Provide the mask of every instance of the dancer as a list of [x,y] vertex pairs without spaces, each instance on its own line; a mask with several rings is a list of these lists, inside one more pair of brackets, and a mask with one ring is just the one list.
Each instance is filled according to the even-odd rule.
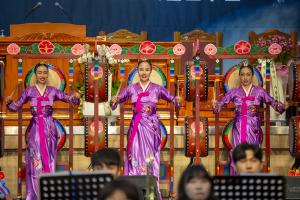
[[149,78],[152,70],[152,63],[148,60],[143,60],[138,63],[138,73],[140,80],[138,83],[132,84],[122,90],[119,95],[116,96],[111,99],[111,103],[112,109],[115,109],[119,103],[123,103],[130,98],[133,104],[133,116],[128,133],[128,138],[127,151],[125,161],[124,171],[125,175],[153,175],[159,178],[160,169],[160,146],[161,138],[160,134],[159,117],[156,113],[156,106],[159,100],[162,99],[173,103],[178,106],[180,101],[180,97],[174,97],[163,87],[151,82]]
[[[271,105],[277,112],[282,113],[285,111],[285,107],[283,103],[277,101],[273,98],[262,88],[258,86],[254,86],[252,82],[254,71],[251,65],[242,65],[240,68],[239,73],[241,85],[240,87],[234,88],[228,91],[225,95],[219,102],[213,101],[213,106],[215,114],[216,113],[220,112],[222,106],[231,102],[233,102],[236,106],[235,110],[235,114],[232,132],[232,149],[234,149],[238,144],[246,142],[246,143],[259,145],[260,146],[262,142],[262,133],[259,114],[258,109],[262,102]],[[232,160],[232,152],[230,153],[231,169],[231,174],[235,174],[234,167]]]
[[43,173],[51,173],[55,171],[57,148],[58,133],[52,116],[53,110],[53,101],[62,101],[78,105],[80,101],[77,95],[68,95],[54,87],[47,85],[48,73],[49,73],[47,65],[39,62],[34,68],[34,72],[36,76],[36,85],[26,88],[17,102],[12,101],[13,94],[7,97],[6,101],[8,109],[11,111],[17,111],[28,101],[30,101],[30,105],[32,116],[29,126],[30,132],[26,140],[27,145],[26,148],[25,160],[26,176],[26,200],[33,200],[38,199],[39,190],[38,183],[39,176]]

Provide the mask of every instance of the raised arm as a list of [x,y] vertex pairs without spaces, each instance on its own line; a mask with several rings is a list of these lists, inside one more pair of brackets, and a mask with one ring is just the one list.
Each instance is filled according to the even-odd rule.
[[215,105],[213,105],[213,110],[215,113],[219,113],[222,107],[227,104],[231,102],[233,100],[234,94],[234,90],[236,89],[232,89],[228,91],[222,99],[215,103]]
[[128,100],[131,95],[130,88],[129,86],[125,88],[121,90],[121,91],[117,96],[113,97],[112,98],[110,104],[110,105],[113,111],[114,110],[117,108],[118,104],[122,103]]
[[14,111],[15,112],[21,108],[23,104],[27,103],[27,102],[29,99],[29,89],[26,89],[21,95],[21,97],[19,98],[17,102],[15,102],[10,98],[7,99],[7,107],[10,111]]
[[275,110],[280,113],[282,114],[285,110],[284,104],[276,100],[268,94],[268,92],[262,89],[263,97],[263,99],[264,103],[265,103],[272,106],[274,109]]
[[170,102],[174,103],[177,108],[180,104],[180,102],[179,98],[176,97],[172,95],[171,94],[167,89],[161,86],[160,89],[160,98],[169,102]]
[[66,102],[74,105],[79,105],[80,101],[80,99],[75,95],[69,95],[60,90],[56,88],[55,89],[55,100]]

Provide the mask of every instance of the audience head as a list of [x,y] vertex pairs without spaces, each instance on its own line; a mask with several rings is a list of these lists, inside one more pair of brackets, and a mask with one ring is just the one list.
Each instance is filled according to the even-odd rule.
[[213,181],[212,179],[204,167],[200,165],[193,165],[191,166],[190,166],[185,170],[181,176],[178,187],[178,200],[210,200],[215,199],[213,195]]
[[130,182],[125,180],[119,180],[117,179],[112,182],[107,184],[101,192],[101,198],[99,199],[106,200],[139,200],[139,194],[138,190],[136,186]]
[[262,151],[259,147],[258,145],[245,143],[240,143],[233,151],[233,159],[235,166],[237,174],[248,173],[260,173],[263,167],[262,156]]
[[91,155],[91,160],[90,169],[91,167],[93,171],[103,171],[111,173],[114,177],[117,177],[119,174],[120,167],[121,163],[121,159],[119,154],[118,151],[115,150],[110,148],[103,148],[105,149],[101,149]]

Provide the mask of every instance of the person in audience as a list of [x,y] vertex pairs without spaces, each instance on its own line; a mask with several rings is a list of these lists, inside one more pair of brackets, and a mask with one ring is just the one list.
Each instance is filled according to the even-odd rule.
[[139,192],[136,186],[130,182],[125,180],[119,180],[117,179],[112,182],[107,184],[101,192],[101,198],[99,199],[106,200],[139,200]]
[[100,149],[91,155],[91,163],[89,168],[90,168],[94,171],[102,171],[107,172],[112,174],[115,179],[118,175],[119,177],[121,163],[121,159],[118,151],[115,150],[111,148],[103,148],[105,149]]
[[178,186],[178,191],[177,200],[215,200],[216,198],[214,197],[213,190],[213,181],[212,179],[204,167],[200,165],[193,165],[191,166],[190,166],[185,170],[181,176]]
[[259,173],[261,172],[263,167],[262,156],[262,151],[260,147],[258,145],[245,143],[240,143],[233,151],[233,163],[234,161],[236,171],[238,175],[248,173]]

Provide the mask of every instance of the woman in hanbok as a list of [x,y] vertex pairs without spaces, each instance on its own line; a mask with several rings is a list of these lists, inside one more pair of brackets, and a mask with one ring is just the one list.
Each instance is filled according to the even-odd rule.
[[[221,100],[217,102],[213,102],[214,112],[216,113],[220,112],[222,106],[231,102],[233,102],[236,106],[233,126],[232,133],[232,149],[234,149],[238,144],[243,143],[256,144],[261,146],[262,140],[262,133],[259,114],[258,110],[261,103],[265,103],[271,105],[277,112],[282,113],[285,111],[285,107],[283,103],[277,101],[268,94],[262,87],[256,86],[252,84],[252,80],[254,73],[252,66],[248,65],[244,65],[240,67],[239,73],[241,86],[233,89],[229,90]],[[230,156],[231,174],[235,174],[235,172],[232,160],[231,151]]]
[[12,96],[7,96],[7,106],[10,111],[17,111],[22,108],[22,105],[29,101],[32,115],[32,118],[29,125],[30,131],[26,140],[25,166],[26,170],[26,200],[33,200],[38,199],[39,193],[38,178],[43,173],[51,173],[55,172],[57,149],[58,133],[52,116],[53,108],[52,108],[54,101],[62,101],[74,104],[79,104],[80,100],[77,95],[67,95],[62,91],[54,87],[47,85],[48,71],[47,65],[39,62],[34,68],[35,75],[36,75],[36,85],[26,88],[17,102],[12,101]]
[[125,162],[124,163],[124,175],[153,175],[159,178],[160,170],[160,149],[161,137],[160,132],[159,117],[156,113],[156,106],[159,100],[162,99],[173,103],[178,106],[181,97],[175,97],[170,94],[170,92],[163,87],[150,81],[150,76],[152,69],[152,63],[148,60],[143,60],[138,63],[138,73],[140,80],[139,82],[130,85],[125,88],[116,96],[112,98],[111,103],[112,109],[115,109],[119,103],[123,103],[130,98],[132,103],[133,113],[133,117],[128,132],[128,139]]

